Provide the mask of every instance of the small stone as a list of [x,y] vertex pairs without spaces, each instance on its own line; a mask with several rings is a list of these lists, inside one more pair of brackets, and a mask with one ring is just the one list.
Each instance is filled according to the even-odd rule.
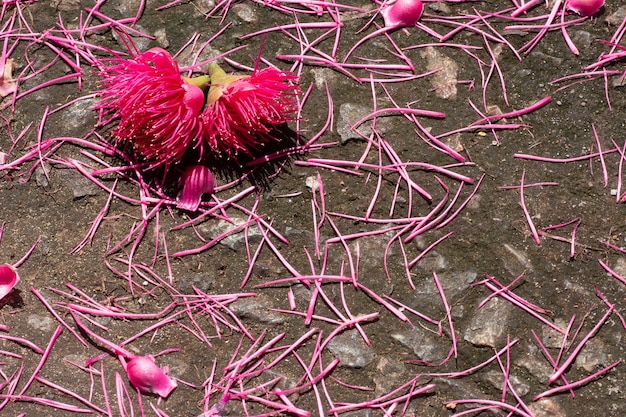
[[[363,137],[369,137],[372,133],[372,119],[369,119],[357,126],[353,125],[373,112],[372,108],[351,103],[345,103],[340,106],[340,117],[337,124],[336,129],[341,138],[341,143],[344,144],[353,139],[363,139]],[[386,132],[391,126],[389,119],[384,117],[378,117],[376,120],[376,129],[378,133],[382,134]]]
[[431,363],[437,363],[442,361],[448,354],[450,347],[450,341],[439,336],[434,333],[423,328],[417,326],[413,328],[405,331],[391,333],[391,337],[406,347],[412,349],[419,359]]
[[316,192],[319,191],[320,185],[316,176],[308,176],[310,177],[306,177],[305,182],[306,187],[311,190]]
[[[550,327],[546,325],[542,327],[542,342],[545,347],[558,349],[561,348],[563,342],[564,334],[561,333]],[[562,318],[558,318],[553,322],[556,326],[563,330],[567,329],[568,324]]]
[[619,26],[626,18],[626,6],[621,6],[613,13],[608,16],[607,15],[606,22],[610,25],[615,26]]
[[283,316],[276,312],[270,310],[274,308],[270,299],[263,294],[261,294],[254,297],[241,298],[229,305],[229,309],[238,317],[251,319],[263,324],[280,324],[284,322]]
[[533,271],[533,266],[528,256],[525,251],[515,248],[508,244],[504,244],[503,247],[508,253],[507,256],[503,256],[501,260],[505,269],[512,275],[517,277],[523,273],[529,271]]
[[444,270],[448,267],[448,262],[444,256],[435,251],[431,251],[424,256],[416,265],[421,269],[427,272],[440,272]]
[[332,70],[328,68],[313,68],[310,70],[314,78],[315,87],[320,90],[325,88],[325,86],[330,84],[337,78],[336,73]]
[[70,189],[75,200],[90,196],[96,196],[99,192],[100,188],[90,180],[79,173],[79,172],[71,170],[59,170],[62,183]]
[[36,168],[34,172],[35,178],[37,185],[44,188],[49,186],[49,181],[50,167],[48,164],[44,163],[42,167],[42,165],[40,165]]
[[200,232],[214,238],[237,228],[237,231],[230,233],[219,241],[220,244],[236,251],[240,250],[245,247],[246,235],[249,242],[260,242],[262,235],[256,223],[252,223],[247,226],[242,226],[249,220],[242,217],[232,216],[229,221],[221,219],[214,222],[210,221],[199,226]]
[[80,9],[80,0],[50,0],[49,5],[53,8],[59,11],[72,11]]
[[96,112],[92,109],[97,105],[98,99],[85,99],[74,102],[73,104],[67,107],[63,114],[63,121],[64,125],[74,130],[86,126],[93,126],[96,122]]
[[594,372],[603,367],[609,365],[609,359],[606,351],[606,347],[604,343],[597,339],[592,339],[587,342],[576,358],[574,364],[576,367],[581,368],[590,373]]
[[476,312],[471,322],[464,335],[465,340],[476,346],[487,346],[495,349],[503,343],[503,339],[507,329],[507,322],[513,308],[508,302],[496,297],[491,299]]
[[257,15],[254,9],[249,4],[243,3],[239,3],[231,6],[231,10],[241,19],[245,22],[249,23],[253,23],[258,20]]
[[27,322],[29,326],[40,331],[45,332],[49,332],[53,330],[54,325],[54,321],[51,317],[47,316],[33,314],[28,317]]
[[154,32],[154,35],[157,43],[163,48],[167,48],[170,44],[169,39],[168,41],[167,34],[165,28],[160,28]]
[[375,358],[375,354],[372,348],[365,343],[360,333],[356,330],[348,330],[334,337],[328,344],[328,348],[331,353],[340,360],[339,366],[354,368],[362,368],[370,364]]
[[401,379],[405,371],[406,366],[403,361],[387,356],[380,357],[376,366],[377,371],[373,378],[376,387],[375,392],[377,396],[379,396],[389,392],[398,386],[402,383]]
[[558,399],[554,398],[544,398],[532,403],[528,406],[532,413],[534,417],[566,417],[567,415],[558,403]]
[[524,352],[519,356],[515,362],[517,365],[527,370],[538,382],[542,384],[546,383],[552,375],[554,371],[545,358],[539,348],[531,344],[527,344],[525,347]]
[[214,0],[195,0],[193,4],[194,5],[194,9],[199,13],[203,15],[207,15],[214,9],[216,4]]
[[458,66],[456,62],[441,52],[436,48],[432,47],[428,47],[423,49],[420,55],[427,60],[426,70],[431,71],[438,71],[430,77],[432,85],[435,89],[435,94],[442,99],[456,99],[457,93],[457,80]]
[[622,277],[626,277],[626,258],[620,257],[621,258],[617,258],[616,262],[613,268],[612,268],[614,272],[615,272]]
[[[146,51],[149,49],[151,41],[148,37],[133,35],[129,35],[133,43],[137,49],[141,53]],[[113,31],[113,37],[120,46],[125,47],[128,41],[121,37],[120,36],[117,31]],[[143,34],[149,34],[146,28],[138,24],[132,27]]]
[[[484,380],[492,385],[497,389],[502,389],[504,382],[504,376],[501,371],[491,370],[483,375],[483,380]],[[515,391],[519,396],[524,396],[530,392],[530,388],[529,385],[522,381],[518,376],[514,375],[509,375],[509,380]]]

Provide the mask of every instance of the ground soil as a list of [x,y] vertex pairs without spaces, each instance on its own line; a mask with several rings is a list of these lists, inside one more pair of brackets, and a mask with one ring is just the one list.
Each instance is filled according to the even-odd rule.
[[[509,372],[528,388],[521,397],[536,415],[623,416],[625,374],[623,364],[574,391],[554,396],[540,408],[532,398],[550,388],[537,371],[524,366],[524,359],[549,369],[550,363],[539,351],[535,334],[546,343],[546,325],[518,307],[510,308],[508,317],[491,317],[504,328],[495,346],[478,346],[464,339],[476,316],[478,306],[491,292],[483,285],[461,284],[463,276],[478,284],[486,274],[505,284],[524,274],[512,289],[521,297],[552,312],[542,316],[564,327],[576,315],[566,358],[608,310],[598,290],[620,311],[624,308],[624,283],[609,275],[599,262],[626,273],[625,255],[605,245],[626,246],[624,206],[615,202],[621,161],[616,151],[605,156],[609,184],[605,184],[599,157],[564,164],[517,159],[516,153],[566,159],[597,151],[593,127],[604,150],[624,146],[624,95],[617,77],[591,79],[553,80],[580,72],[606,52],[615,28],[605,21],[618,7],[608,3],[601,14],[568,29],[582,52],[574,56],[558,30],[547,33],[533,51],[518,58],[505,45],[497,59],[506,88],[508,106],[496,73],[483,89],[490,62],[481,36],[466,29],[449,42],[484,47],[475,53],[487,64],[481,68],[473,57],[456,47],[440,48],[458,67],[456,98],[439,98],[429,76],[405,82],[369,85],[320,66],[303,65],[300,82],[303,92],[312,87],[299,122],[290,124],[307,140],[324,128],[333,98],[335,128],[326,130],[317,143],[335,143],[272,166],[262,182],[243,181],[216,194],[222,202],[253,185],[258,187],[231,207],[180,231],[172,228],[195,216],[169,206],[150,218],[139,246],[128,244],[109,254],[106,246],[122,241],[153,206],[142,207],[113,197],[92,242],[73,253],[108,200],[110,194],[58,160],[88,160],[79,147],[66,142],[41,169],[34,159],[14,170],[0,170],[0,219],[4,224],[0,249],[0,263],[14,264],[40,239],[34,251],[18,270],[22,281],[2,302],[0,321],[10,327],[6,335],[24,338],[45,349],[59,323],[34,292],[38,292],[73,329],[75,324],[64,305],[92,299],[134,313],[157,313],[184,295],[191,298],[196,289],[213,297],[246,293],[273,309],[290,310],[289,293],[295,294],[296,311],[305,312],[312,292],[301,285],[258,285],[294,275],[267,245],[254,257],[261,238],[250,232],[249,248],[243,239],[231,247],[219,243],[198,254],[173,258],[171,254],[201,246],[214,237],[218,217],[233,216],[246,220],[252,210],[289,240],[271,239],[277,250],[299,274],[349,275],[358,257],[358,280],[380,296],[388,296],[441,322],[443,333],[437,340],[448,351],[452,343],[443,302],[434,286],[433,271],[448,280],[449,298],[458,345],[457,357],[431,366],[417,363],[416,348],[396,337],[416,326],[437,333],[437,327],[409,314],[412,324],[402,321],[367,293],[329,281],[323,287],[330,301],[319,300],[314,314],[338,321],[328,304],[333,302],[344,315],[343,296],[352,315],[379,314],[362,326],[374,356],[363,367],[338,366],[317,390],[327,389],[334,402],[355,403],[379,397],[423,373],[417,385],[435,384],[432,390],[399,404],[393,415],[449,416],[466,408],[446,402],[465,399],[502,400],[502,391],[491,371],[502,374],[497,363],[457,380],[428,374],[462,371],[488,360],[510,340],[520,339],[510,350]],[[456,161],[430,146],[415,133],[415,125],[401,115],[386,116],[384,137],[402,160],[445,166],[475,181],[464,186],[452,211],[462,208],[456,219],[403,245],[386,246],[393,233],[331,245],[324,254],[324,239],[381,229],[382,225],[338,217],[328,212],[363,217],[379,189],[372,220],[426,215],[446,194],[431,171],[416,169],[409,172],[415,182],[432,193],[432,202],[408,193],[403,182],[396,196],[397,174],[381,175],[372,167],[345,172],[307,165],[310,158],[359,161],[368,143],[362,139],[340,140],[340,105],[350,103],[373,107],[372,90],[376,93],[379,108],[392,107],[385,91],[399,105],[445,113],[445,119],[419,118],[434,135],[465,127],[480,118],[468,103],[482,107],[483,100],[507,113],[551,96],[552,102],[538,111],[499,122],[525,125],[515,130],[466,130],[449,142],[473,164],[454,166]],[[229,361],[240,357],[252,344],[226,310],[214,305],[227,323],[214,324],[208,311],[198,310],[139,338],[127,346],[139,355],[180,348],[156,359],[182,382],[167,400],[142,395],[144,414],[157,415],[151,405],[170,416],[196,416],[219,399],[221,387],[203,386],[215,368],[216,381]],[[184,2],[157,12],[165,2],[148,2],[139,22],[144,33],[166,35],[146,44],[178,51],[197,33],[201,44],[226,25],[227,29],[209,45],[221,53],[245,45],[228,57],[246,66],[253,66],[261,46],[263,58],[288,70],[294,61],[275,57],[302,53],[294,41],[278,31],[244,40],[240,36],[294,21],[294,16],[254,3],[238,3],[207,18],[206,2]],[[140,404],[117,359],[110,354],[93,367],[101,376],[71,365],[108,351],[91,337],[85,347],[66,328],[55,343],[38,376],[73,391],[119,416],[115,380],[118,372],[138,416]],[[86,67],[80,90],[75,80],[47,87],[25,97],[2,113],[15,137],[32,123],[13,150],[5,127],[0,133],[0,151],[9,152],[7,163],[26,153],[37,140],[38,125],[49,111],[96,90],[100,76]],[[323,331],[307,339],[297,352],[304,363],[310,360],[315,346],[338,326],[319,319],[307,325],[301,315],[266,311],[258,315],[259,302],[238,312],[242,325],[263,344],[282,333],[281,346],[292,344],[313,328]],[[566,375],[570,383],[623,359],[624,326],[615,312],[590,340]],[[88,99],[46,117],[43,138],[83,137],[93,129],[97,115]],[[60,15],[67,26],[76,25],[88,2],[64,2],[60,12],[49,2],[42,1],[22,6],[36,33],[57,27]],[[147,320],[100,317],[89,328],[118,344],[165,318],[169,313]],[[452,27],[426,18],[508,8],[508,1],[439,4],[429,3],[422,23],[443,33]],[[41,361],[42,355],[12,340],[2,340],[0,349],[25,358],[3,357],[1,369],[7,378],[24,363],[18,393]],[[286,381],[302,383],[303,369],[293,356],[236,389],[252,388],[281,374]],[[25,397],[6,406],[5,415],[74,416],[73,411],[55,409]],[[520,190],[501,187],[519,185],[524,174],[524,183],[555,182],[551,185],[524,189],[525,204],[536,227],[560,239],[543,236],[539,245],[534,240],[520,204]],[[372,16],[345,18],[338,55],[344,54],[364,33],[357,33]],[[358,49],[359,55],[398,63],[387,41],[379,36]],[[90,408],[36,380],[24,395]],[[327,218],[321,229],[321,253],[318,258],[313,224],[320,222],[319,193],[313,194],[305,181],[311,177],[322,182]],[[413,28],[390,35],[401,48],[437,41],[422,30]],[[257,402],[234,400],[227,405],[223,415],[265,414],[274,410]],[[15,50],[16,73],[25,68],[24,55],[47,62],[53,53],[45,44]],[[139,2],[106,1],[101,10],[117,19],[135,15]],[[298,408],[319,416],[315,390],[307,389],[289,397]],[[19,85],[21,92],[68,72],[68,67],[59,62],[42,74]],[[411,286],[405,272],[403,252],[409,260],[447,233],[454,231],[410,271]],[[89,42],[117,49],[122,48],[108,29],[91,35]],[[418,73],[427,72],[427,60],[419,48],[405,51]],[[136,183],[120,175],[115,190],[138,199]],[[545,228],[580,218],[573,258],[570,253],[572,226],[551,230]],[[517,49],[530,40],[534,33],[512,33],[505,38]],[[239,172],[229,169],[215,169],[218,186],[228,183]],[[444,175],[439,176],[454,196],[460,183]],[[482,175],[483,181],[467,207],[461,205]],[[356,415],[383,415],[380,409],[355,411]],[[365,162],[379,164],[376,151],[368,152]],[[129,259],[140,267],[125,279]],[[501,32],[508,22],[493,20],[493,30]],[[328,365],[335,356],[325,349],[323,364]],[[330,37],[318,46],[328,51],[334,37]],[[560,339],[548,351],[558,356]],[[331,406],[321,393],[324,414]],[[241,289],[253,259],[253,273]],[[104,178],[109,187],[116,181],[113,175]],[[148,270],[164,278],[168,284],[160,283]],[[309,15],[309,22],[329,20]],[[319,31],[307,31],[310,42]],[[107,138],[111,127],[98,130]],[[315,84],[322,76],[329,86]]]

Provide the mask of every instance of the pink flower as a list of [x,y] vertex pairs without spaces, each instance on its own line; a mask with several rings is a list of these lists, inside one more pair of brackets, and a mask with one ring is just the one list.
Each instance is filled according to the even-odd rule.
[[297,109],[296,97],[298,92],[297,77],[274,68],[268,68],[256,71],[250,76],[226,74],[216,63],[211,63],[208,70],[211,79],[206,108],[202,114],[203,136],[204,140],[213,151],[228,157],[236,155],[240,152],[250,155],[268,141],[277,139],[271,135],[272,127],[293,120],[293,114]]
[[4,298],[8,294],[10,293],[15,286],[20,280],[19,276],[16,270],[12,265],[6,264],[2,264],[0,267],[0,299]]
[[179,194],[177,207],[189,211],[196,211],[199,207],[203,194],[212,194],[214,187],[214,179],[212,173],[207,167],[200,165],[195,165],[190,167],[186,170],[181,178],[181,182],[183,187]]
[[392,0],[384,4],[381,10],[381,14],[384,20],[386,28],[398,28],[415,26],[422,14],[424,8],[421,0]]
[[102,99],[99,108],[114,111],[114,117],[120,117],[120,122],[114,133],[116,139],[123,144],[131,145],[135,152],[149,162],[152,168],[178,162],[186,151],[198,142],[202,132],[200,115],[205,99],[201,86],[207,83],[208,77],[200,77],[192,80],[181,77],[178,65],[166,50],[159,48],[153,48],[131,60],[115,59],[116,64],[108,67],[103,72],[104,80],[101,92]]
[[575,12],[581,16],[587,17],[595,15],[600,9],[604,4],[604,0],[568,0],[566,3],[566,9],[571,10]]
[[157,366],[152,356],[135,356],[130,360],[126,366],[126,370],[129,379],[133,385],[142,392],[156,394],[162,397],[167,397],[177,386],[176,381],[168,376],[168,367],[162,369]]

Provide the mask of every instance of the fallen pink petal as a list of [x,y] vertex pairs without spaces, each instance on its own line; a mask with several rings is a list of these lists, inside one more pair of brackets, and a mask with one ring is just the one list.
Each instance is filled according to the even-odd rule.
[[189,211],[195,211],[199,208],[203,195],[208,194],[212,194],[214,189],[214,178],[209,168],[202,165],[196,165],[187,168],[180,179],[182,185],[182,189],[179,193],[177,207]]
[[416,25],[422,15],[424,7],[421,0],[392,0],[387,2],[382,6],[381,13],[385,23],[385,27],[390,28],[394,28],[411,27]]
[[132,384],[143,393],[152,393],[164,398],[168,396],[177,386],[176,381],[167,375],[168,370],[167,367],[159,368],[156,364],[153,357],[149,356],[134,356],[126,365],[126,371],[129,379]]
[[573,11],[581,16],[590,17],[596,15],[603,6],[604,6],[605,0],[566,0],[566,9]]
[[15,286],[19,283],[20,279],[16,269],[12,265],[6,264],[2,264],[0,267],[0,299],[4,298],[7,295],[12,291]]

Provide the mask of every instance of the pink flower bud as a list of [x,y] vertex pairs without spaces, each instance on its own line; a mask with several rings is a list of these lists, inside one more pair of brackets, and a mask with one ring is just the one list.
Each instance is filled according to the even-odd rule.
[[385,28],[393,28],[410,27],[415,26],[422,14],[424,8],[421,0],[391,0],[383,6],[381,11],[385,24]]
[[20,280],[19,276],[16,270],[12,265],[6,264],[2,264],[0,267],[0,299],[4,298],[8,294],[9,294],[14,287]]
[[198,209],[203,195],[213,193],[214,185],[214,177],[207,167],[201,165],[189,166],[181,178],[181,180],[183,187],[178,197],[177,207],[189,211],[194,211]]
[[600,9],[604,4],[604,0],[568,0],[566,3],[566,9],[573,11],[581,16],[587,17],[595,15]]
[[134,386],[142,392],[156,394],[162,397],[166,397],[178,386],[175,380],[167,376],[168,369],[166,366],[162,369],[157,366],[152,356],[136,356],[131,359],[126,366],[126,370],[129,379]]

